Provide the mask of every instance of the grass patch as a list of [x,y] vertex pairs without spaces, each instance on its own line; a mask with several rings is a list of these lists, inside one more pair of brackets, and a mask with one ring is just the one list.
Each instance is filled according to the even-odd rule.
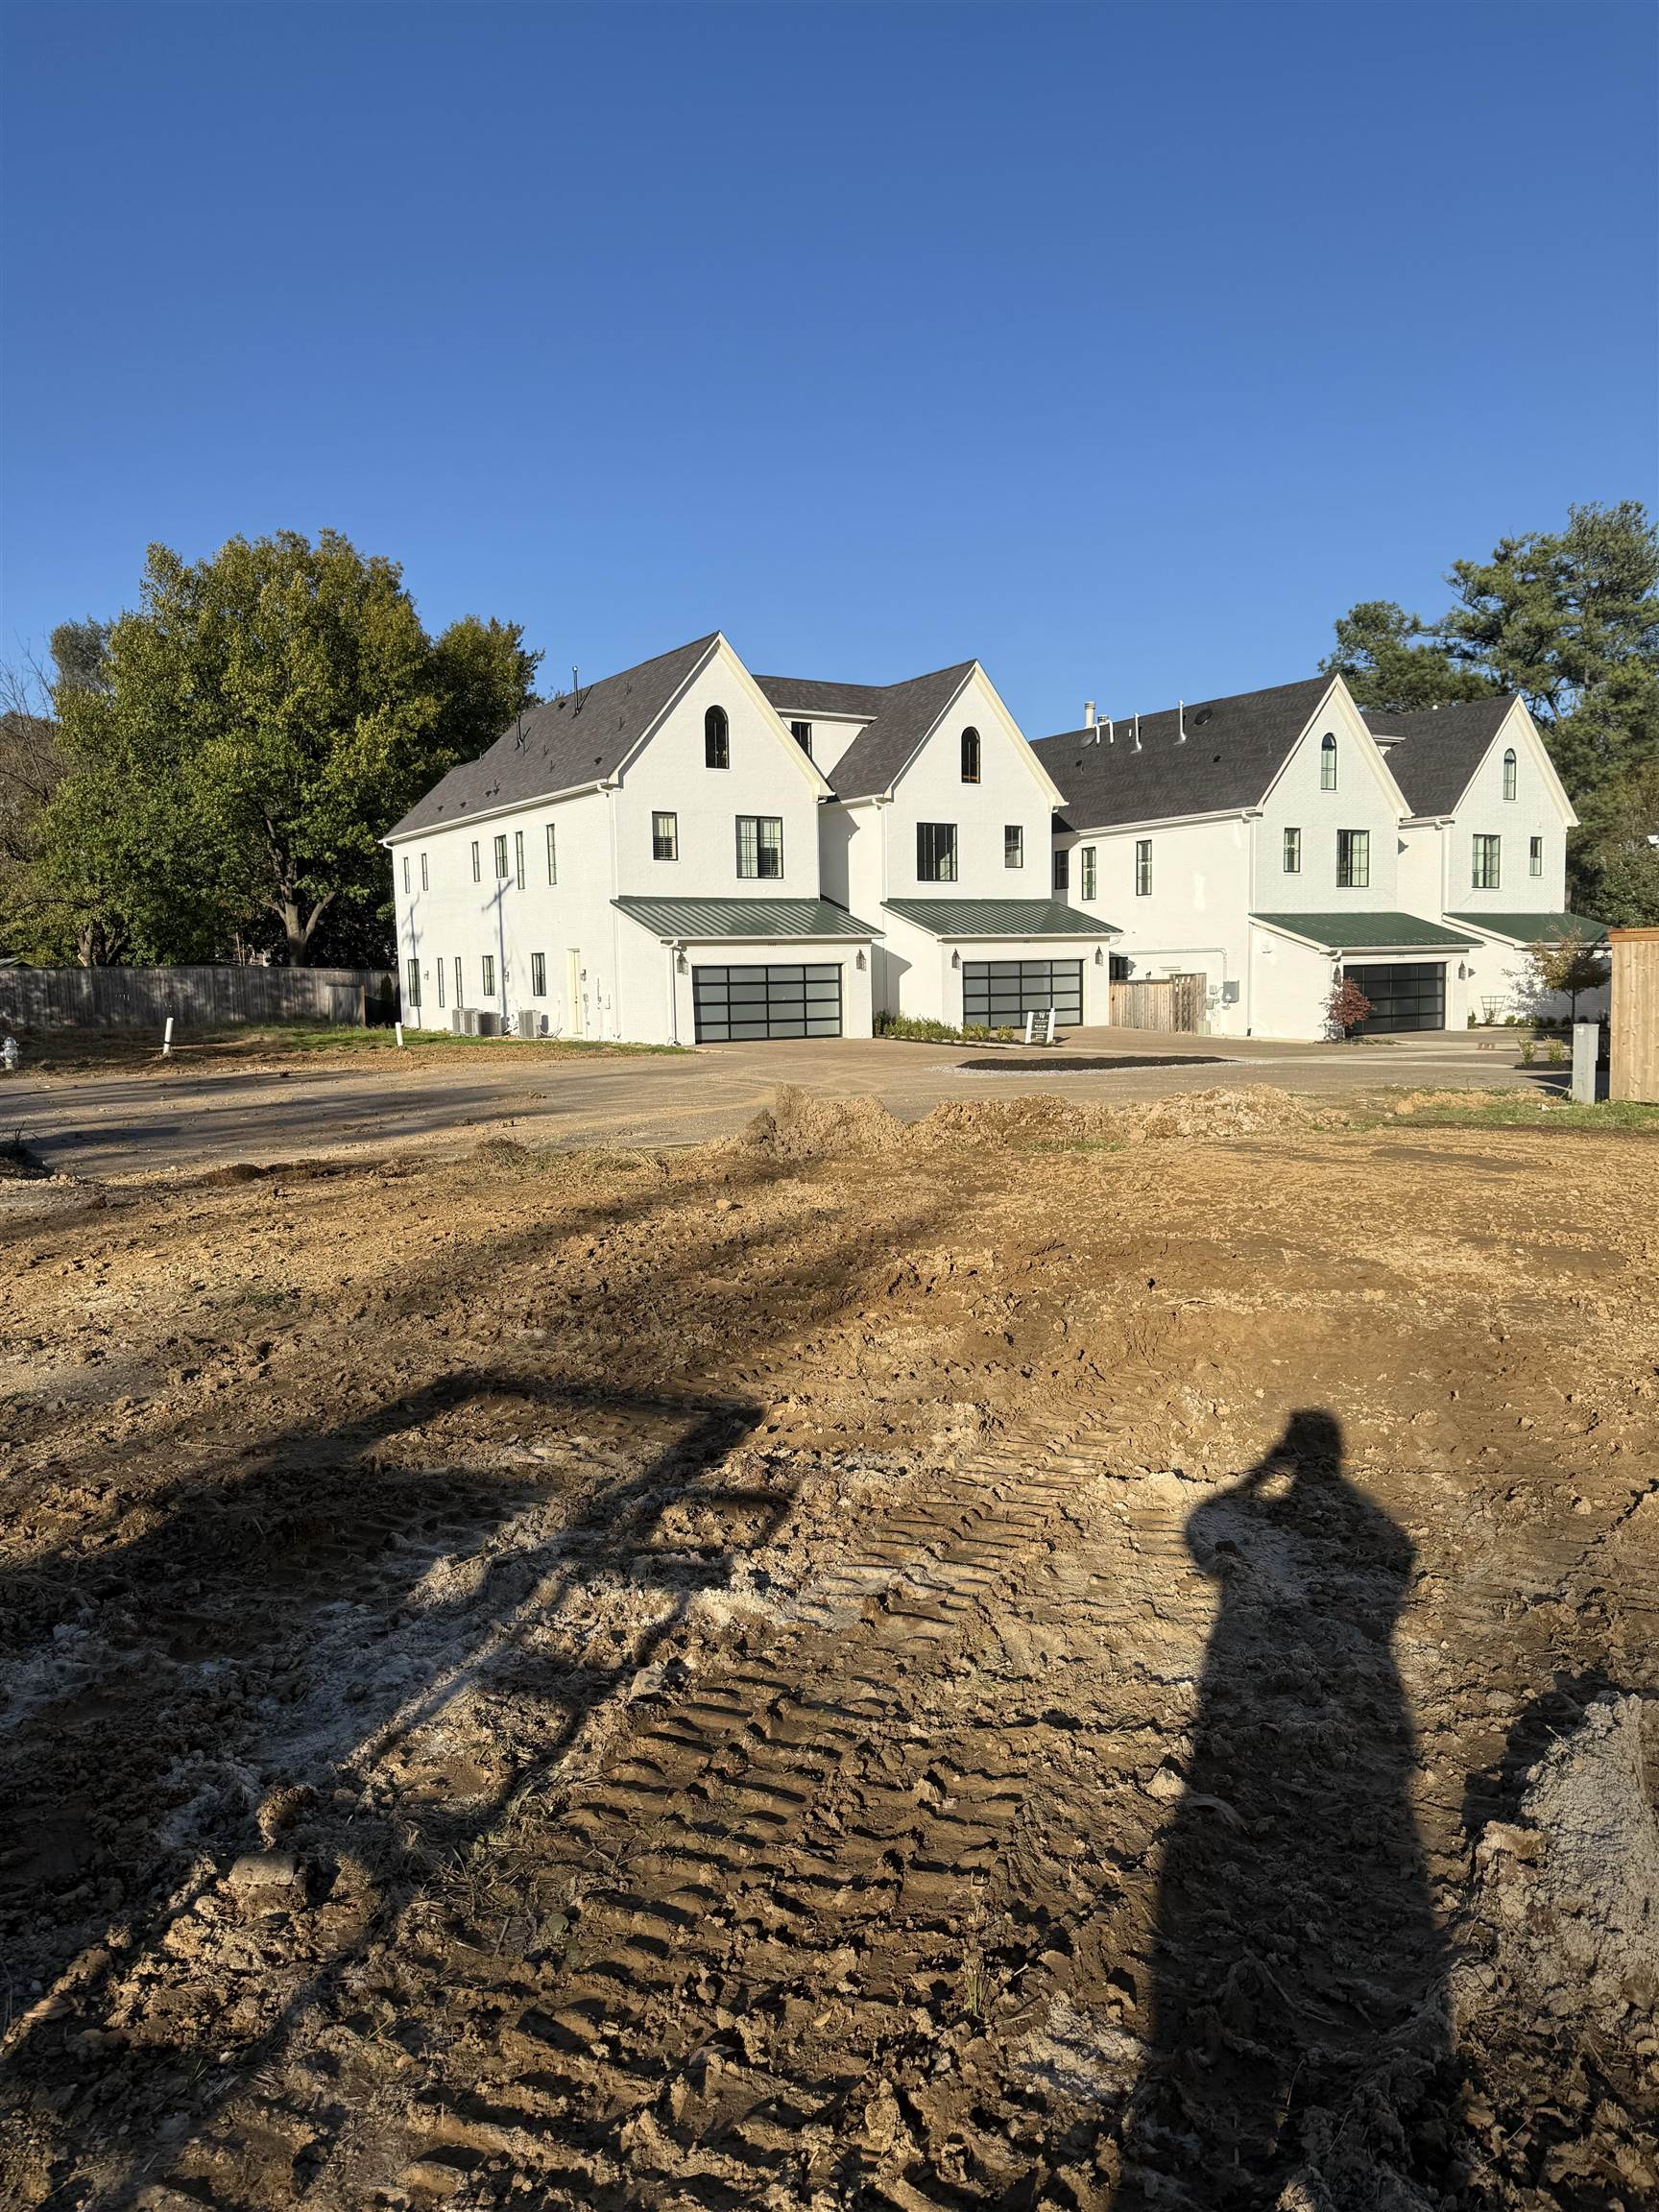
[[1351,1127],[1394,1127],[1539,1128],[1630,1133],[1659,1133],[1659,1104],[1632,1101],[1603,1101],[1593,1105],[1573,1103],[1556,1094],[1542,1094],[1534,1091],[1500,1091],[1476,1104],[1463,1094],[1451,1094],[1442,1101],[1419,1093],[1401,1093],[1401,1097],[1415,1101],[1407,1112],[1385,1107],[1379,1112],[1349,1116]]

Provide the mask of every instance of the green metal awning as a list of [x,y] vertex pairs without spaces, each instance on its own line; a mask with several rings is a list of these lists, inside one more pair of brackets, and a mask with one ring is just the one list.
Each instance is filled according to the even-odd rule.
[[922,897],[884,900],[882,908],[942,939],[1048,937],[1099,938],[1120,934],[1115,925],[1086,915],[1062,902],[1050,900],[964,899]]
[[664,942],[716,940],[757,942],[773,940],[849,939],[868,942],[883,934],[828,900],[775,898],[666,898],[620,895],[611,902],[617,909]]
[[1459,913],[1453,920],[1523,946],[1559,940],[1572,934],[1589,945],[1600,944],[1606,937],[1606,924],[1570,912],[1536,912],[1532,913]]
[[1305,940],[1331,953],[1365,950],[1427,950],[1468,948],[1476,942],[1469,934],[1399,911],[1251,914],[1252,922]]

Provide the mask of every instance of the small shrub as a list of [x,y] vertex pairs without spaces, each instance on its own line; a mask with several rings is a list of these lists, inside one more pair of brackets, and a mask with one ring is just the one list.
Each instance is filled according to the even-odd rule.
[[1325,1006],[1326,1021],[1333,1038],[1346,1039],[1371,1013],[1372,1005],[1359,987],[1349,978],[1345,977],[1333,986]]
[[1536,1047],[1534,1040],[1527,1038],[1520,1045],[1520,1058],[1522,1066],[1530,1067],[1535,1063]]
[[877,1016],[875,1027],[878,1035],[907,1041],[958,1043],[964,1041],[962,1032],[949,1024],[936,1020],[883,1013]]
[[1560,1067],[1566,1065],[1567,1055],[1565,1046],[1559,1038],[1552,1037],[1548,1044],[1548,1064],[1552,1067]]
[[1470,1009],[1467,1015],[1466,1026],[1472,1029],[1478,1025],[1478,1019],[1474,1010]]

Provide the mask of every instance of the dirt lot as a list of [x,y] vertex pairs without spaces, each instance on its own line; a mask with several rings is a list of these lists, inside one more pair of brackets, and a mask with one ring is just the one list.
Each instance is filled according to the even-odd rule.
[[7,1671],[0,1758],[0,2202],[26,2207],[1626,2207],[1653,2202],[1659,1970],[1659,1141],[1638,1132],[1370,1123],[1264,1089],[1121,1107],[964,1100],[906,1129],[874,1107],[787,1100],[737,1142],[667,1155],[479,1148],[471,1158],[239,1167],[145,1183],[0,1182],[0,1661]]

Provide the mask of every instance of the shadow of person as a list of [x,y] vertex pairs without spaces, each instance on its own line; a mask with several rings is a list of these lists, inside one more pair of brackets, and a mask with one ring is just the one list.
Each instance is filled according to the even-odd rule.
[[1218,1585],[1218,1608],[1208,1643],[1185,1791],[1168,1828],[1159,1887],[1147,2057],[1125,2121],[1119,2206],[1165,2205],[1407,2208],[1436,2198],[1449,2176],[1451,2072],[1444,2005],[1444,1956],[1408,1795],[1415,1734],[1390,1647],[1414,1557],[1404,1532],[1342,1476],[1342,1428],[1328,1411],[1296,1411],[1276,1446],[1237,1483],[1191,1513],[1184,1531],[1194,1564]]

